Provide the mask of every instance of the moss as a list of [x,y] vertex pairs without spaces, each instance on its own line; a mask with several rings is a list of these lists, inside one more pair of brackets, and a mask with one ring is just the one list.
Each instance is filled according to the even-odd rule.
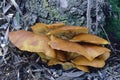
[[118,41],[119,40],[120,42],[120,1],[118,0],[109,0],[111,5],[112,5],[112,14],[110,18],[108,19],[107,20],[105,29],[109,35],[109,36],[113,41],[113,39]]

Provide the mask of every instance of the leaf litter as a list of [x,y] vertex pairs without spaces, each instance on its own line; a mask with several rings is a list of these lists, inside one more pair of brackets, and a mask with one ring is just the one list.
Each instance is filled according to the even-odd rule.
[[[8,43],[8,32],[9,30],[12,31],[16,29],[15,26],[13,26],[9,23],[12,22],[14,25],[13,20],[11,20],[15,14],[15,13],[10,13],[9,10],[10,9],[12,9],[9,5],[8,7],[6,7],[6,11],[2,12],[3,13],[5,12],[9,14],[12,14],[13,15],[9,15],[5,14],[4,15],[2,18],[2,19],[6,19],[6,18],[3,17],[7,17],[7,22],[3,22],[1,26],[0,24],[0,47],[2,55],[0,57],[0,79],[5,80],[28,80],[26,79],[33,80],[81,80],[86,80],[86,79],[90,80],[94,79],[95,80],[116,80],[120,79],[120,64],[119,66],[120,60],[120,52],[118,51],[117,50],[115,55],[114,52],[112,52],[111,57],[107,60],[107,64],[104,68],[100,69],[92,69],[94,70],[90,73],[85,73],[81,71],[76,70],[78,69],[73,69],[65,71],[62,70],[61,66],[58,65],[53,68],[54,67],[48,67],[46,64],[42,63],[40,58],[37,54],[33,54],[26,52],[21,51],[13,46],[10,42],[9,44],[6,44],[6,42]],[[10,5],[11,3],[14,4],[14,5],[16,9],[13,9],[13,10],[17,13],[22,14],[21,10],[20,10],[19,6],[15,0],[11,0],[11,2],[10,1],[4,0],[4,1],[0,3],[1,4],[0,9],[2,9],[4,4]],[[28,20],[24,20],[23,16],[20,15],[20,23],[19,21],[20,26],[24,26],[25,27],[21,27],[17,28],[17,30],[21,29],[28,30],[30,25],[31,25],[30,23],[26,23],[28,22],[26,21],[31,22],[27,19]],[[36,18],[32,24],[33,24],[35,23],[37,18]],[[28,18],[32,17],[30,16],[28,16],[24,19]],[[26,15],[28,15],[31,13],[27,13],[26,11]],[[5,2],[7,1],[7,3]],[[7,23],[8,25],[6,25]],[[23,24],[20,24],[21,23]],[[9,29],[8,27],[9,26]]]

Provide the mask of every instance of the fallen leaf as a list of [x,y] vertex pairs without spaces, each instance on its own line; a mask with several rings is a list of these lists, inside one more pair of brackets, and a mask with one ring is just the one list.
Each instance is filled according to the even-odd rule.
[[92,61],[90,61],[84,57],[82,56],[80,56],[76,58],[71,61],[76,65],[89,66],[93,67],[100,68],[104,67],[105,63],[106,62],[102,59],[96,58]]
[[74,43],[63,39],[57,38],[53,36],[51,36],[51,40],[48,44],[54,49],[59,50],[70,52],[77,53],[84,56],[88,59],[91,60],[91,54],[88,54],[85,48],[80,45],[81,44]]
[[52,35],[65,39],[70,39],[74,37],[74,36],[79,34],[82,33],[88,33],[88,28],[84,27],[72,26],[67,26],[59,28],[58,28],[51,31],[46,34],[48,35]]
[[111,44],[106,40],[104,39],[92,34],[87,34],[83,33],[78,35],[74,37],[72,37],[74,38],[69,41],[76,42],[84,42],[96,44]]
[[51,48],[48,44],[48,43],[50,40],[47,36],[43,35],[39,35],[35,34],[32,32],[27,31],[23,30],[18,30],[20,31],[16,31],[10,32],[9,37],[10,41],[17,47],[21,50],[23,50],[33,52],[41,52],[45,53],[46,56],[56,58],[56,55],[54,49]]

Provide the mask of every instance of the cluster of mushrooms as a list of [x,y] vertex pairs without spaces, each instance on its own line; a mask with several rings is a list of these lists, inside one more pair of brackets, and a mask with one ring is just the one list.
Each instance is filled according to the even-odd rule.
[[106,48],[102,46],[110,43],[108,41],[97,36],[92,34],[88,34],[88,28],[84,27],[76,26],[68,26],[63,23],[46,24],[42,23],[36,23],[35,25],[31,26],[32,31],[28,31],[22,30],[14,31],[9,33],[9,38],[12,43],[19,49],[24,51],[35,52],[40,56],[42,61],[45,62],[50,66],[59,64],[62,65],[63,69],[66,70],[73,68],[76,68],[85,72],[89,72],[89,67],[101,68],[104,67],[106,59],[108,59],[110,55],[110,50],[107,48]]

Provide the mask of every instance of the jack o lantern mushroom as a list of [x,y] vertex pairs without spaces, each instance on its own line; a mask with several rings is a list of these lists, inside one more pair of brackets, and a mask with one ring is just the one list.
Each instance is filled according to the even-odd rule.
[[42,52],[47,56],[54,58],[56,58],[56,55],[54,49],[51,48],[48,44],[48,42],[51,40],[45,35],[41,35],[43,34],[39,35],[35,34],[32,32],[27,31],[23,30],[18,30],[20,31],[16,31],[10,32],[9,37],[9,38],[14,45],[21,50],[33,52]]
[[85,72],[89,72],[89,66],[91,67],[100,68],[104,67],[105,63],[105,59],[106,61],[108,59],[110,55],[110,51],[109,49],[102,46],[102,45],[109,44],[109,42],[108,41],[97,36],[92,34],[88,34],[88,28],[84,27],[72,26],[67,26],[63,23],[46,24],[42,23],[37,23],[31,27],[33,32],[22,30],[10,32],[9,37],[10,41],[17,47],[21,50],[26,51],[35,52],[40,56],[41,56],[42,61],[47,63],[50,66],[59,64],[62,65],[64,70],[70,69],[72,68],[76,68]]

